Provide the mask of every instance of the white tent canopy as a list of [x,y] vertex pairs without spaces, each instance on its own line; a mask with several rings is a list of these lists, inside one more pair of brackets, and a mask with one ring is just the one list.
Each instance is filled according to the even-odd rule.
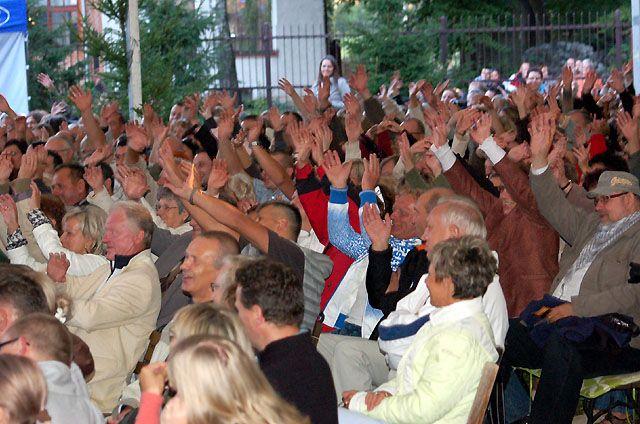
[[28,114],[28,102],[25,47],[25,39],[27,31],[27,9],[26,0],[0,0],[0,94],[4,95],[15,112],[19,114]]

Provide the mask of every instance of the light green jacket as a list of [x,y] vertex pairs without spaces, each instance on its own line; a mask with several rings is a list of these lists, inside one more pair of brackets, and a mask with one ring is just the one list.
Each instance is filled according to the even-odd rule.
[[417,334],[413,343],[400,362],[396,377],[378,388],[392,394],[371,411],[367,411],[365,403],[366,392],[358,392],[351,400],[349,408],[389,423],[466,423],[480,379],[483,367],[486,362],[495,362],[498,357],[490,324],[482,309],[481,298],[458,302],[433,312],[430,319]]

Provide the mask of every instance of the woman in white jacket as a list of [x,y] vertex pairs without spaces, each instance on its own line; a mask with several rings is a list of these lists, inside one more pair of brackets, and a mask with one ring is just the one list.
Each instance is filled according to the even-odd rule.
[[[53,253],[64,253],[70,264],[68,275],[81,276],[87,275],[109,261],[102,255],[103,249],[102,237],[107,214],[98,207],[91,205],[73,208],[66,213],[62,221],[63,233],[59,236],[49,219],[40,209],[40,193],[34,188],[35,184],[31,184],[34,194],[29,201],[29,210],[27,216],[33,228],[33,235],[45,259]],[[22,234],[18,221],[16,204],[9,195],[1,195],[0,200],[0,211],[7,226],[7,255],[12,263],[27,265],[37,271],[46,272],[46,263],[37,262],[29,253],[27,246],[27,241]]]

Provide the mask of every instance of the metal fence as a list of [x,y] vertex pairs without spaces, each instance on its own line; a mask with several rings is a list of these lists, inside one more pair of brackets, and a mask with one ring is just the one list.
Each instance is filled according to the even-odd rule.
[[[612,13],[595,13],[550,14],[538,16],[516,15],[492,16],[477,16],[452,22],[445,15],[432,25],[413,32],[398,33],[398,37],[411,36],[424,43],[425,48],[432,48],[441,68],[446,70],[447,77],[459,83],[471,80],[485,67],[498,69],[505,78],[516,71],[523,60],[538,65],[547,64],[551,77],[559,75],[562,64],[569,57],[592,60],[599,73],[605,74],[614,66],[621,66],[630,55],[630,21],[622,17],[619,10]],[[338,60],[344,74],[348,74],[358,60],[358,52],[343,47],[360,34],[336,34],[326,33],[323,26],[305,26],[274,28],[268,25],[262,25],[258,35],[236,35],[212,38],[206,41],[233,47],[238,84],[232,87],[227,79],[218,81],[215,87],[241,91],[245,98],[261,99],[266,104],[286,102],[286,96],[278,88],[278,78],[286,77],[297,88],[310,87],[317,78],[320,59],[327,53],[333,54]],[[378,72],[390,71],[377,69]]]

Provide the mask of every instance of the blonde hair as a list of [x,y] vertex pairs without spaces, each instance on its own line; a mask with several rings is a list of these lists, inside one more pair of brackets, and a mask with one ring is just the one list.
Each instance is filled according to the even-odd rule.
[[107,215],[101,208],[93,205],[88,205],[81,207],[75,207],[69,210],[62,219],[63,224],[69,220],[74,218],[78,220],[79,226],[81,231],[84,236],[93,241],[93,243],[88,253],[99,255],[104,254],[105,248],[104,244],[102,242]]
[[36,352],[50,360],[61,362],[68,366],[71,365],[73,353],[73,342],[71,334],[64,325],[53,316],[42,313],[31,313],[15,321],[7,331],[8,337],[11,338],[24,337]]
[[171,335],[174,339],[179,341],[188,337],[196,335],[208,335],[225,337],[235,342],[249,356],[253,356],[253,349],[244,329],[235,312],[211,302],[189,305],[182,308],[176,313],[172,321],[171,328]]
[[5,354],[0,354],[0,394],[0,406],[7,414],[12,424],[32,424],[36,422],[39,413],[45,406],[47,391],[45,379],[35,362],[25,357]]
[[181,341],[174,349],[168,365],[169,378],[179,397],[187,401],[187,421],[191,424],[221,424],[225,423],[244,424],[299,424],[310,423],[309,419],[304,417],[292,406],[280,398],[275,392],[253,359],[246,355],[238,345],[224,338],[213,336],[193,336]]

